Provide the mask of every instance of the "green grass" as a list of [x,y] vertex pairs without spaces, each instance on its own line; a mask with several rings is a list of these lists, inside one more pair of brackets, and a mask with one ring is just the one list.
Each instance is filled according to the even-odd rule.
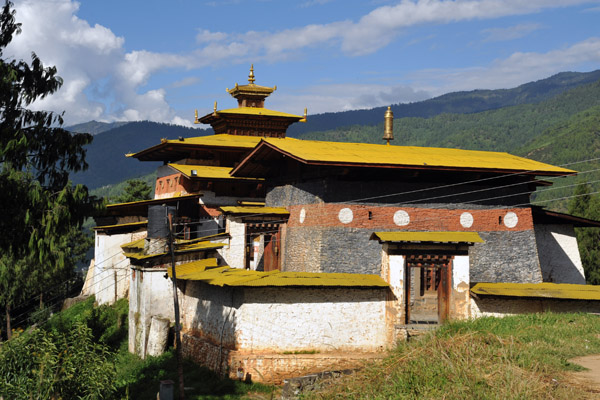
[[577,399],[586,397],[584,392],[565,383],[565,372],[581,369],[567,361],[572,357],[600,352],[600,318],[594,315],[545,313],[497,318],[483,318],[473,321],[449,323],[437,331],[419,339],[401,344],[383,361],[367,366],[364,370],[342,379],[318,393],[311,394],[308,398],[432,399]]
[[[127,322],[128,310],[128,303],[125,298],[110,306],[93,307],[95,298],[91,297],[50,318],[45,325],[45,329],[57,331],[68,331],[78,322],[85,322],[92,330],[95,340],[107,346],[111,351],[117,378],[115,383],[117,390],[116,399],[154,399],[160,387],[160,381],[169,379],[178,382],[177,378],[176,357],[172,348],[160,357],[149,357],[144,360],[128,352]],[[229,399],[258,398],[271,399],[275,387],[254,383],[246,383],[222,378],[206,368],[199,366],[188,360],[184,361],[184,381],[186,389],[186,399]],[[178,392],[176,387],[176,399]]]

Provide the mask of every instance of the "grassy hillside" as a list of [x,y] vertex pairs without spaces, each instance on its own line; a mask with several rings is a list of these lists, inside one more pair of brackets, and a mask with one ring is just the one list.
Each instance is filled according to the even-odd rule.
[[353,375],[345,377],[320,392],[306,397],[322,399],[489,399],[576,399],[597,398],[592,389],[574,385],[567,372],[582,369],[567,361],[573,357],[600,352],[600,320],[598,316],[587,314],[559,314],[545,313],[497,318],[486,318],[465,322],[455,322],[444,326],[436,332],[418,340],[400,344],[384,361],[373,364]]

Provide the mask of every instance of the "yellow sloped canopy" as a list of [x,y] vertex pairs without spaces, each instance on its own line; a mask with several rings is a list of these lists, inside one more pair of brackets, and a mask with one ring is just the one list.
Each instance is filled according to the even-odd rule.
[[243,206],[224,206],[219,209],[226,214],[267,214],[274,215],[272,214],[281,215],[290,215],[289,211],[283,207],[277,207]]
[[[144,249],[145,239],[141,239],[130,243],[122,245],[123,250],[126,257],[138,260],[146,259],[163,256],[169,254],[167,252],[152,254],[145,254]],[[196,242],[176,243],[175,248],[175,254],[195,251],[219,249],[225,246],[225,243],[216,243],[209,241]]]
[[[194,276],[199,273],[204,272],[208,268],[216,268],[218,265],[218,260],[215,258],[207,258],[209,259],[200,260],[192,262],[179,265],[175,266],[178,279],[189,280],[194,280]],[[167,272],[169,277],[172,277],[172,269],[173,268],[169,267]]]
[[537,172],[541,175],[545,174],[556,175],[573,174],[575,171],[516,156],[503,152],[480,151],[445,148],[407,146],[390,146],[374,144],[334,142],[303,140],[290,141],[286,139],[270,138],[265,138],[264,141],[297,158],[309,162],[325,162],[329,163],[425,167],[473,169],[491,169],[496,170]]
[[[277,270],[268,272],[256,271],[227,267],[216,267],[217,259],[206,259],[176,266],[177,275],[178,279],[201,281],[211,285],[222,286],[243,287],[291,286],[356,287],[387,287],[389,286],[379,275],[336,273],[281,272]],[[171,270],[168,275],[171,276]]]
[[475,232],[413,232],[404,231],[400,232],[374,232],[369,239],[374,240],[378,240],[381,242],[427,242],[450,243],[484,243],[483,239]]
[[519,297],[530,297],[551,298],[564,299],[587,300],[600,300],[600,286],[594,285],[563,284],[549,283],[539,283],[535,284],[523,283],[477,283],[471,290],[471,292],[480,295],[489,295]]
[[147,221],[142,221],[127,223],[110,225],[98,226],[91,228],[94,230],[113,229],[130,227],[134,227],[147,225],[148,221],[146,220]]
[[237,107],[239,108],[226,109],[215,112],[218,114],[229,114],[252,115],[259,115],[289,118],[300,119],[304,118],[301,116],[295,115],[282,112],[259,107]]
[[[185,175],[190,178],[222,179],[235,180],[264,180],[261,178],[255,178],[233,177],[229,174],[233,168],[225,167],[195,165],[171,164],[167,164],[171,167]],[[195,176],[191,171],[196,171]]]

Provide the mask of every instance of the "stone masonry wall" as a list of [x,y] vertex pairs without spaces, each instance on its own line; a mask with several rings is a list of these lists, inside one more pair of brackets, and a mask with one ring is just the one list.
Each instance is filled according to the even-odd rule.
[[470,260],[470,276],[471,282],[501,282],[524,283],[542,283],[542,275],[538,257],[535,234],[533,230],[505,232],[478,232],[485,243],[477,243],[469,250]]

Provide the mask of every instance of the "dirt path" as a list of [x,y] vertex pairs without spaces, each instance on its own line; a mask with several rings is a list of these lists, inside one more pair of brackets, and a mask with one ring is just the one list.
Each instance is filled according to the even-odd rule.
[[584,371],[569,373],[569,379],[571,383],[585,390],[589,395],[589,399],[600,399],[600,355],[591,355],[579,357],[569,360],[569,362],[580,365],[588,369]]

